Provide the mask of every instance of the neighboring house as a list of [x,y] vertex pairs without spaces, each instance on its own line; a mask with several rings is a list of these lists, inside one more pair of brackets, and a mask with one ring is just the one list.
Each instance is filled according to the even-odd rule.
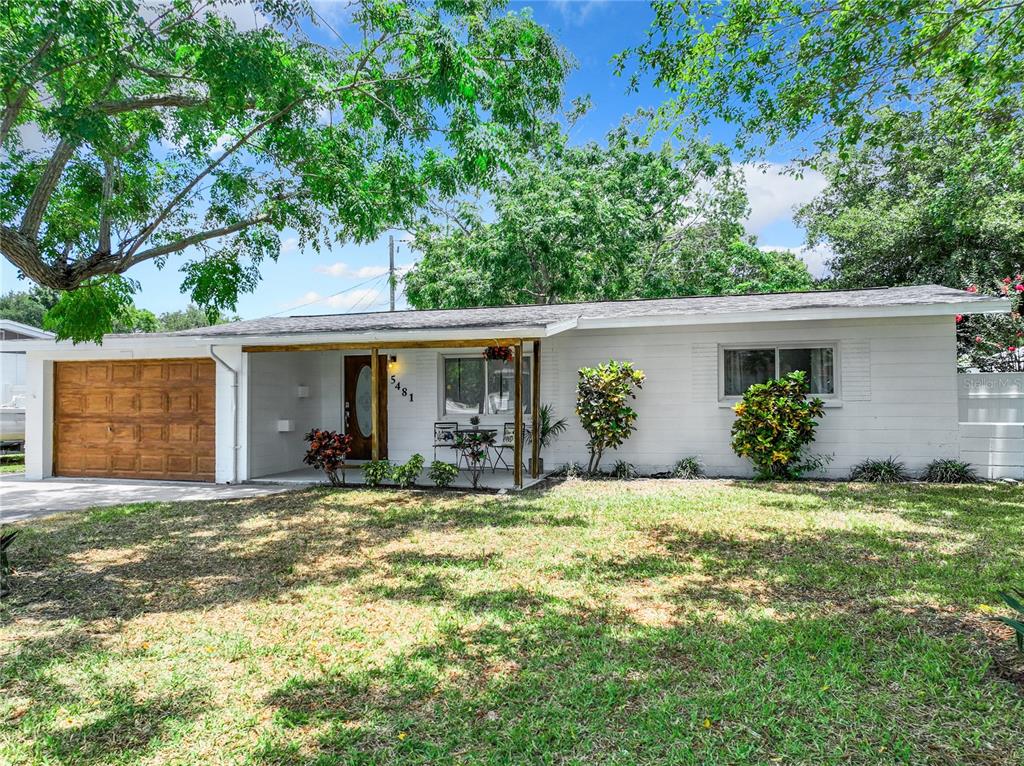
[[[664,470],[682,456],[699,455],[711,475],[750,475],[750,466],[730,450],[731,407],[750,384],[796,368],[808,371],[813,391],[827,402],[814,451],[835,456],[824,474],[843,478],[859,460],[897,455],[915,470],[934,458],[957,456],[960,447],[954,315],[1008,311],[1008,301],[938,286],[864,290],[687,298],[258,319],[172,333],[107,336],[102,346],[25,340],[33,398],[29,401],[27,475],[112,476],[235,482],[302,471],[303,434],[312,427],[347,429],[355,436],[354,460],[379,456],[401,461],[418,452],[432,460],[436,421],[467,425],[474,414],[497,429],[514,420],[515,365],[482,358],[486,346],[509,345],[523,348],[521,388],[529,428],[537,401],[552,404],[558,416],[568,416],[570,428],[543,457],[551,468],[570,461],[586,462],[587,438],[574,415],[577,369],[612,359],[633,361],[648,377],[634,405],[639,414],[636,433],[605,461],[628,460],[643,470]],[[530,458],[530,445],[521,448],[524,461]]]
[[[5,350],[0,355],[0,445],[24,442],[25,419],[24,400],[27,393],[26,376],[26,355],[24,351],[9,351]],[[0,341],[32,339],[49,339],[55,336],[51,333],[10,319],[0,319]]]

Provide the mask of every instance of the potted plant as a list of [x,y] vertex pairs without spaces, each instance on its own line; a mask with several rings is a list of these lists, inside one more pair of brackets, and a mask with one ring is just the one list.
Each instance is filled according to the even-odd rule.
[[486,359],[491,360],[496,360],[508,362],[512,362],[514,357],[514,352],[511,346],[505,346],[497,345],[495,346],[489,346],[485,348],[483,354]]
[[[554,410],[552,404],[544,404],[540,407],[539,414],[538,441],[541,452],[554,442],[568,427],[566,418],[555,419]],[[530,470],[537,473],[543,472],[544,468],[543,457],[538,458],[538,470],[534,471],[533,460],[531,456],[530,461]],[[531,443],[533,437],[531,428],[527,428],[525,432],[525,443]]]

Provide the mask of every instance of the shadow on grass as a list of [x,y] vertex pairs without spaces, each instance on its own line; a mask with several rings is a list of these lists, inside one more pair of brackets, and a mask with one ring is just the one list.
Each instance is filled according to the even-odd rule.
[[311,582],[329,584],[350,579],[362,572],[365,553],[421,529],[463,531],[484,527],[547,526],[579,526],[586,523],[573,514],[555,515],[528,503],[456,493],[411,493],[388,490],[370,492],[309,489],[253,499],[117,507],[66,516],[26,528],[13,554],[17,569],[12,613],[43,619],[74,617],[88,620],[107,618],[126,619],[143,612],[188,610],[271,597]]
[[[117,654],[103,648],[100,642],[79,629],[71,629],[47,638],[22,642],[0,664],[0,688],[4,689],[7,700],[22,700],[23,708],[10,711],[8,720],[0,723],[0,733],[12,722],[33,732],[35,752],[43,762],[80,765],[93,764],[132,763],[164,745],[175,729],[197,717],[208,707],[209,695],[205,689],[194,687],[153,696],[143,696],[132,683],[113,684],[104,677],[103,668],[109,662],[119,659]],[[65,669],[73,663],[90,669],[84,676],[68,676]],[[91,715],[93,708],[104,710],[102,716]]]
[[[754,522],[741,537],[688,528],[686,494],[660,500],[678,519],[630,522],[644,552],[621,551],[603,543],[554,556],[551,550],[571,538],[604,540],[600,514],[584,522],[577,502],[534,492],[508,499],[421,493],[307,490],[251,500],[114,509],[42,523],[18,553],[17,608],[4,607],[9,618],[110,624],[142,613],[204,611],[214,606],[286,598],[308,585],[355,584],[355,594],[388,609],[425,605],[435,624],[428,640],[375,657],[372,664],[300,673],[261,699],[276,724],[249,756],[253,764],[478,762],[497,763],[606,762],[828,762],[1021,763],[1024,708],[1018,687],[996,681],[982,626],[959,615],[1019,574],[1022,502],[1009,492],[952,493],[917,488],[859,489],[825,485],[742,485],[761,505],[806,514],[848,507],[888,512],[923,526],[910,532],[860,526],[782,530]],[[21,644],[6,658],[5,687],[32,704],[21,727],[37,733],[40,760],[91,763],[139,760],[198,714],[206,694],[201,689],[140,697],[132,688],[100,686],[103,716],[81,723],[57,722],[56,715],[82,697],[56,670],[102,664],[111,654],[81,629]],[[510,580],[501,575],[515,551],[494,552],[516,527],[548,546],[549,566]],[[648,621],[616,599],[624,593],[656,601],[668,618]],[[430,535],[453,550],[416,549]],[[490,541],[486,553],[461,552],[480,538]],[[662,584],[657,596],[645,596],[636,585]]]
[[928,635],[912,615],[878,612],[804,616],[783,620],[752,616],[726,622],[710,619],[665,626],[642,625],[614,610],[588,609],[558,598],[534,599],[530,612],[504,611],[529,595],[490,593],[490,601],[503,607],[480,622],[451,630],[372,669],[344,670],[290,679],[265,699],[284,726],[249,757],[250,764],[451,763],[728,763],[780,761],[790,763],[1009,763],[1022,753],[1013,716],[1024,713],[1024,706],[1009,687],[988,688],[982,696],[1003,706],[998,716],[962,701],[989,681],[986,663],[963,634]]

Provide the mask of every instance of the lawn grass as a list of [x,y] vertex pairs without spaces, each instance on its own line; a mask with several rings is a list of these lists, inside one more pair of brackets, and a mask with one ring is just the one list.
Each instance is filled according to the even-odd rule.
[[1024,490],[1002,486],[950,487],[647,481],[570,482],[546,490],[502,497],[408,492],[312,489],[248,500],[127,506],[53,517],[27,525],[12,549],[15,591],[0,608],[0,761],[21,764],[733,764],[1024,764],[1024,667],[1007,633],[991,619],[996,589],[1024,581]]
[[21,473],[25,472],[24,454],[12,453],[0,454],[0,474],[7,473]]

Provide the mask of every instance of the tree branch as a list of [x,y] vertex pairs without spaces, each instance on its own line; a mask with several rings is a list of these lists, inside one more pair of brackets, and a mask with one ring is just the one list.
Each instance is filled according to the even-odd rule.
[[[32,88],[32,82],[25,82],[13,98],[5,98],[5,104],[0,122],[0,146],[4,143],[18,116]],[[26,65],[24,73],[28,75],[33,73],[42,57],[48,52],[57,38],[57,30],[53,27],[39,48]]]
[[207,103],[207,99],[194,96],[175,94],[161,94],[134,98],[94,102],[89,108],[107,115],[112,115],[158,107],[188,107],[201,105]]
[[227,149],[223,154],[210,164],[171,199],[150,224],[145,227],[133,240],[124,257],[134,262],[133,256],[139,248],[156,230],[160,225],[189,195],[202,180],[211,173],[230,156],[247,143],[251,137],[268,125],[283,116],[303,99],[298,96],[284,107],[257,124]]
[[115,166],[111,160],[104,158],[104,175],[102,185],[102,198],[100,207],[99,232],[99,251],[107,254],[111,253],[111,225],[109,211],[110,202],[113,195]]
[[194,234],[176,241],[142,251],[130,258],[124,269],[132,267],[142,262],[180,251],[190,246],[212,239],[232,234],[254,225],[264,222],[270,218],[269,213],[263,213],[256,216],[228,225]]
[[19,230],[20,234],[32,240],[37,238],[40,226],[50,199],[58,183],[66,165],[73,155],[77,146],[77,142],[61,139],[50,158],[44,171],[38,182],[26,208]]

